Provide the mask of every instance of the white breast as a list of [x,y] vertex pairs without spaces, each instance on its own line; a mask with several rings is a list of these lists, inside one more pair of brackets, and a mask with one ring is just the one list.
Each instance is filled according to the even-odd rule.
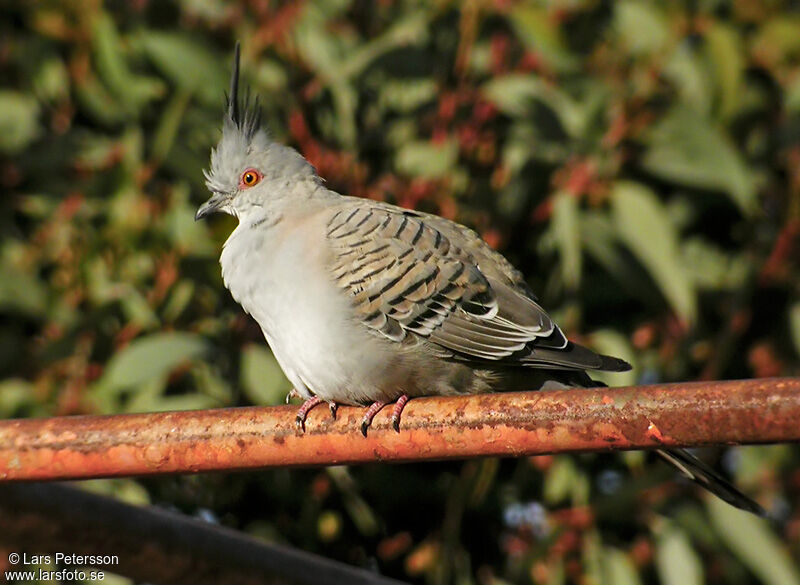
[[[360,324],[353,322],[347,296],[333,284],[325,266],[327,250],[324,237],[314,238],[298,236],[317,228],[322,236],[324,226],[307,225],[300,229],[294,224],[291,231],[285,228],[286,220],[274,226],[251,228],[244,222],[239,225],[227,241],[221,257],[223,280],[235,299],[259,324],[280,365],[296,389],[306,397],[313,395],[343,403],[359,403],[376,391],[370,386],[383,361],[382,351],[372,346],[376,340]],[[321,220],[312,217],[304,221],[313,223]]]

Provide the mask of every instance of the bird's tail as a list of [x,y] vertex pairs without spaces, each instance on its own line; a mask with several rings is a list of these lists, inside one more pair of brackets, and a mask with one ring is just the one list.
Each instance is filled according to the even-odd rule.
[[[670,450],[656,450],[657,454],[678,470],[689,479],[713,494],[735,507],[755,514],[759,516],[766,516],[766,511],[756,502],[741,492],[718,473],[702,461],[685,450],[677,449]],[[574,371],[572,372],[562,372],[561,382],[548,382],[541,389],[557,389],[565,387],[583,387],[588,388],[605,386],[605,384],[594,380],[584,371]]]
[[733,506],[760,516],[765,516],[766,512],[759,504],[741,492],[734,486],[706,464],[696,457],[684,450],[658,450],[657,453],[689,479]]

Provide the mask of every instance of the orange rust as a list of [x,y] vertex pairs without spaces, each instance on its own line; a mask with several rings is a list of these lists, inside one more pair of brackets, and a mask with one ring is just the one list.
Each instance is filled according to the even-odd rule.
[[391,408],[377,414],[365,439],[358,430],[363,408],[341,407],[335,421],[325,409],[316,409],[308,415],[305,434],[295,429],[295,406],[260,407],[106,416],[80,416],[0,421],[0,480],[66,479],[263,468],[274,466],[326,465],[389,461],[395,462],[483,456],[535,455],[563,452],[800,441],[800,377],[721,382],[701,382],[592,390],[583,389],[413,399],[404,409],[400,434],[391,429]]
[[647,429],[647,435],[652,438],[656,441],[660,443],[664,443],[664,438],[659,429],[651,420]]

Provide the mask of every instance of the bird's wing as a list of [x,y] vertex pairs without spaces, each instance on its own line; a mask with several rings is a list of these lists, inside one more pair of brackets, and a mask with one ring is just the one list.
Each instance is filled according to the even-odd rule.
[[532,347],[539,345],[543,351],[559,352],[554,364],[543,358],[538,365],[572,368],[598,367],[603,364],[571,363],[567,356],[568,342],[548,315],[516,280],[522,278],[503,257],[493,251],[473,232],[445,219],[365,200],[343,205],[330,219],[327,226],[327,238],[334,256],[333,279],[351,298],[357,315],[365,325],[394,341],[402,341],[410,335],[425,338],[465,359],[526,361],[532,357]]

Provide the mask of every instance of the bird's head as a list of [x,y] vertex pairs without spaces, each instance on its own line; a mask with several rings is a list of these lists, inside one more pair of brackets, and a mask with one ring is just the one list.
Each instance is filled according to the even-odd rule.
[[240,45],[236,43],[235,53],[230,86],[222,128],[222,135],[216,147],[212,149],[210,169],[204,171],[207,186],[211,192],[212,197],[198,208],[195,219],[200,219],[215,212],[224,212],[240,218],[254,210],[286,197],[286,189],[281,187],[304,178],[317,179],[312,166],[294,149],[274,142],[261,124],[261,114],[258,98],[251,100],[248,90],[240,100],[239,75]]

